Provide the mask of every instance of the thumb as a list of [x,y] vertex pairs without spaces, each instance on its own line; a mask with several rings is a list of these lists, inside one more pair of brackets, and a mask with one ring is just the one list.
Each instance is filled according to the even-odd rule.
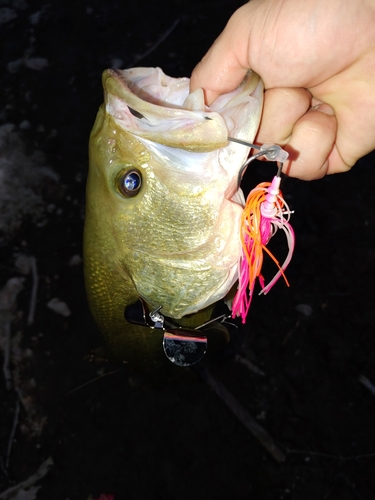
[[209,50],[193,71],[191,76],[190,87],[192,92],[197,88],[203,88],[205,95],[206,102],[209,106],[220,95],[231,91],[237,88],[243,80],[249,68],[248,57],[248,43],[250,27],[248,22],[244,22],[243,8],[246,7],[246,15],[248,15],[250,3],[237,10],[229,20],[224,30],[216,40]]

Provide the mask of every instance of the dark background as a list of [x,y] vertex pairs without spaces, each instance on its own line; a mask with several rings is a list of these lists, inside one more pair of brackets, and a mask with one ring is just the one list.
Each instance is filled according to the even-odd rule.
[[[1,1],[1,123],[15,126],[3,145],[1,167],[12,181],[8,189],[24,203],[36,196],[35,207],[20,209],[21,218],[1,231],[0,288],[12,277],[23,275],[14,264],[17,254],[35,256],[39,278],[36,314],[32,325],[26,324],[33,277],[25,275],[24,288],[13,311],[12,337],[21,350],[12,356],[13,389],[7,390],[1,375],[0,448],[4,466],[18,399],[22,401],[8,465],[0,470],[0,492],[31,475],[51,455],[55,465],[40,483],[37,499],[86,500],[90,494],[113,493],[116,499],[270,499],[321,500],[373,499],[375,494],[375,395],[358,380],[362,375],[375,384],[374,233],[374,154],[363,159],[351,172],[308,183],[286,178],[283,191],[295,214],[292,221],[298,243],[287,275],[292,287],[279,283],[267,297],[255,297],[246,327],[239,329],[227,351],[207,360],[213,373],[266,429],[286,455],[285,462],[278,465],[196,373],[182,369],[180,376],[164,378],[156,374],[151,380],[125,366],[90,358],[90,353],[101,341],[87,308],[81,264],[72,265],[71,258],[81,254],[88,135],[102,98],[101,73],[106,67],[159,66],[170,76],[188,76],[241,1],[110,1],[42,2],[21,0]],[[245,177],[249,188],[274,176],[274,166],[259,163],[249,169]],[[72,314],[66,318],[46,307],[54,296],[67,303]],[[254,363],[265,375],[255,374],[236,359],[236,353]],[[32,177],[42,167],[48,167],[55,175]]]

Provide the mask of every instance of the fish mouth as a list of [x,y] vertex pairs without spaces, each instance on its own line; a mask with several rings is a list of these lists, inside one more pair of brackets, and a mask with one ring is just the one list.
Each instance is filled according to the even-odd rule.
[[194,152],[207,152],[226,147],[233,163],[238,163],[235,152],[246,158],[249,151],[244,146],[228,142],[228,136],[247,141],[252,142],[258,129],[261,116],[263,99],[263,83],[256,73],[249,71],[242,84],[235,90],[218,97],[209,108],[205,105],[203,90],[199,88],[190,94],[189,86],[190,78],[173,78],[165,75],[160,68],[135,68],[126,70],[106,70],[103,74],[103,86],[105,90],[106,111],[127,131],[137,136],[168,146]]

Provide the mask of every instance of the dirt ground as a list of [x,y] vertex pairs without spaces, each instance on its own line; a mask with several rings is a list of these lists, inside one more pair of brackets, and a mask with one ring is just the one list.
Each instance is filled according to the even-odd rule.
[[[270,435],[286,460],[277,462],[196,372],[182,368],[173,376],[154,375],[151,380],[129,367],[91,358],[90,353],[102,343],[86,303],[81,260],[88,136],[102,98],[101,73],[106,67],[159,66],[171,76],[188,76],[240,2],[221,0],[217,2],[171,0],[44,2],[37,0],[1,0],[0,7],[1,64],[0,195],[0,365],[0,499],[85,500],[112,493],[115,500],[223,499],[282,500],[373,500],[375,496],[375,296],[373,283],[375,267],[374,154],[362,159],[351,172],[310,183],[285,178],[282,190],[295,213],[292,220],[297,240],[295,255],[287,273],[291,287],[280,282],[267,297],[255,297],[247,324],[234,332],[228,349],[202,362]],[[245,174],[249,188],[274,176],[274,166],[257,163]],[[35,315],[29,302],[37,285]]]

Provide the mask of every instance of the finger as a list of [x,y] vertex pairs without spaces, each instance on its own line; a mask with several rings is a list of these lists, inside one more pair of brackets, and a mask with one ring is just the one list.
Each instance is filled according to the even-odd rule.
[[329,172],[329,156],[334,152],[337,127],[337,122],[331,107],[326,104],[321,104],[318,109],[313,108],[301,117],[295,124],[291,135],[284,148],[289,153],[289,157],[287,161],[284,165],[283,171],[290,176],[298,178],[302,180],[312,180],[321,178]]
[[233,90],[238,87],[243,80],[249,67],[248,62],[248,33],[250,28],[249,23],[244,23],[240,8],[229,20],[224,30],[194,70],[191,76],[190,84],[191,92],[198,88],[203,88],[205,94],[206,102],[209,106],[220,95]]
[[347,171],[355,164],[357,160],[375,148],[375,115],[373,111],[375,106],[375,65],[371,62],[375,61],[375,47],[372,51],[343,72],[334,76],[320,85],[309,90],[323,101],[328,103],[334,108],[338,124],[336,143],[329,157],[329,164],[328,173],[334,173]]
[[[211,105],[214,100],[220,95],[229,92],[238,87],[246,75],[247,69],[239,64],[236,53],[227,44],[227,35],[224,31],[214,43],[202,60],[193,71],[190,82],[190,90],[193,91],[197,88],[201,87],[204,91],[206,104]],[[211,75],[215,75],[214,80]]]
[[277,88],[267,90],[264,95],[264,101],[262,117],[256,140],[259,144],[268,143],[274,143],[283,145],[287,143],[292,133],[295,123],[311,108],[311,95],[308,90],[300,88]]
[[[284,172],[291,176],[307,180],[319,178],[328,173],[333,173],[333,167],[330,171],[330,163],[329,158],[336,160],[337,150],[334,144],[336,133],[336,125],[331,108],[312,98],[310,92],[301,88],[278,88],[265,91],[263,113],[260,127],[255,141],[260,144],[274,143],[283,146],[290,154],[290,158],[284,167]],[[316,106],[311,108],[311,102]]]
[[[206,105],[210,106],[219,95],[229,92],[237,88],[244,78],[247,71],[245,68],[239,68],[234,54],[225,51],[225,61],[220,55],[220,48],[217,50],[215,49],[221,45],[218,40],[211,48],[194,70],[191,77],[190,84],[190,90],[191,92],[198,88],[202,88],[204,92]],[[212,80],[212,74],[215,74],[215,80]],[[217,63],[219,60],[220,66]]]
[[333,148],[329,155],[328,159],[328,163],[327,174],[343,173],[344,172],[349,171],[356,162],[362,155],[362,154],[358,156],[358,158],[350,162],[344,160],[340,152],[336,142]]

